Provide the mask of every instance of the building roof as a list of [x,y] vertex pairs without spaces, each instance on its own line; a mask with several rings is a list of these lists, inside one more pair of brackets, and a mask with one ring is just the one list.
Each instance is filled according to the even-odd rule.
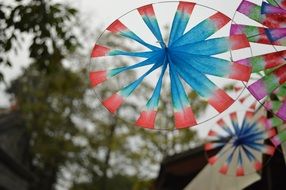
[[171,156],[166,158],[161,164],[159,175],[154,184],[154,189],[161,189],[168,190],[166,189],[178,190],[183,188],[198,174],[207,163],[207,161],[204,150],[203,146],[200,146],[193,149],[191,149],[182,153]]
[[[160,172],[151,189],[158,190],[181,190],[185,188],[201,171],[204,167],[208,164],[203,145],[178,154],[165,158],[161,164]],[[278,149],[273,156],[269,162],[265,163],[265,166],[260,174],[262,179],[245,188],[245,190],[284,190],[284,183],[286,174],[286,170],[284,156],[279,146]]]
[[19,113],[15,112],[2,112],[0,115],[0,165],[19,177],[20,178],[27,181],[31,181],[35,180],[35,176],[28,170],[29,164],[25,161],[28,149],[29,144],[25,126],[22,118],[21,118]]

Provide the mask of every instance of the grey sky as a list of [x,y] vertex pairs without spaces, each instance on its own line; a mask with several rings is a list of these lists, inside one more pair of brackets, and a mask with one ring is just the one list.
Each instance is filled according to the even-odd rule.
[[[58,1],[68,2],[79,8],[80,12],[82,18],[87,18],[87,21],[90,22],[90,29],[98,28],[103,30],[111,23],[116,19],[126,13],[136,8],[150,3],[163,2],[158,0],[83,0],[79,1],[63,0]],[[27,44],[23,43],[23,49],[18,56],[13,56],[13,61],[14,63],[12,68],[6,68],[0,67],[1,70],[4,70],[5,77],[8,82],[12,79],[16,78],[21,72],[21,68],[27,66],[29,62],[28,57],[27,48]],[[214,8],[227,15],[230,17],[232,17],[235,11],[241,0],[196,0],[194,2]],[[9,105],[9,98],[4,92],[4,86],[2,83],[0,86],[0,107],[7,106]],[[94,43],[96,39],[91,39],[90,45]],[[254,2],[261,2],[261,0],[251,0]],[[89,50],[87,50],[86,55],[89,56]],[[202,133],[206,133],[206,128],[204,127],[205,130],[202,131]],[[235,106],[229,110],[232,110],[237,107]],[[206,126],[206,124],[203,125]]]

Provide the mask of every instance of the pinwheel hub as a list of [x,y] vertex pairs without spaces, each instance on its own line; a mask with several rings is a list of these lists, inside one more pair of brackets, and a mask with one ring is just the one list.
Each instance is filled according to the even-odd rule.
[[237,137],[234,141],[233,145],[236,147],[240,146],[245,145],[245,142],[243,138],[241,138]]

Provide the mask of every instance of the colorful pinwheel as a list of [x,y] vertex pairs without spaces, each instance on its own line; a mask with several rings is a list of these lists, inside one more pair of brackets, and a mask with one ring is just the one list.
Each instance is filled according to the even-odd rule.
[[[253,21],[244,21],[245,24],[232,24],[230,34],[232,35],[245,34],[250,42],[252,42],[258,45],[264,45],[264,47],[256,48],[260,55],[238,61],[238,63],[248,65],[252,67],[252,73],[263,75],[258,80],[252,81],[248,87],[248,89],[257,100],[264,104],[266,108],[276,114],[282,120],[286,121],[286,66],[285,62],[286,54],[285,48],[286,44],[286,4],[286,0],[269,0],[269,3],[263,2],[261,6],[246,0],[243,0],[238,9],[236,16],[243,14]],[[269,49],[269,45],[273,48],[265,54],[265,49]],[[263,26],[257,26],[259,22]],[[251,25],[248,23],[254,23]],[[234,21],[236,21],[235,16]]]
[[239,120],[240,113],[234,112],[229,115],[230,121],[225,118],[218,121],[216,126],[209,131],[206,144],[205,145],[205,150],[207,154],[209,163],[212,165],[218,166],[220,173],[230,175],[243,176],[257,171],[261,169],[263,163],[262,158],[263,154],[270,156],[274,155],[275,148],[271,145],[266,144],[265,140],[272,137],[276,134],[274,129],[268,129],[266,126],[267,120],[265,116],[261,116],[259,117],[255,116],[253,111],[247,111],[244,115],[244,119]]
[[285,122],[278,118],[274,116],[270,116],[272,117],[267,118],[266,123],[266,128],[270,130],[271,129],[275,129],[277,133],[274,137],[271,138],[271,141],[274,146],[277,147],[283,143],[285,143],[286,141],[286,125],[285,127],[286,122]]
[[272,128],[280,128],[276,130],[278,131],[278,134],[272,138],[271,139],[272,142],[275,147],[276,147],[286,142],[286,131],[285,122],[284,122],[278,118],[274,117],[269,119],[268,118],[267,125],[269,129]]
[[[197,124],[197,119],[190,105],[190,100],[186,88],[188,86],[207,102],[210,106],[216,110],[217,114],[223,112],[234,102],[234,98],[229,95],[223,88],[218,86],[212,77],[223,78],[225,83],[232,81],[248,81],[251,73],[251,69],[243,64],[233,62],[231,58],[231,52],[250,47],[249,43],[246,37],[242,34],[218,37],[211,37],[218,33],[223,27],[229,23],[231,19],[218,11],[189,2],[181,2],[177,3],[167,2],[177,6],[177,10],[173,19],[167,43],[162,34],[159,23],[159,19],[157,20],[156,10],[152,4],[138,8],[136,15],[140,15],[148,29],[149,29],[156,39],[153,43],[149,43],[140,36],[127,27],[121,19],[112,23],[107,29],[110,33],[125,37],[134,41],[148,49],[145,51],[127,51],[110,48],[104,45],[95,44],[91,54],[91,58],[95,65],[98,58],[108,56],[116,58],[120,56],[143,58],[140,62],[136,63],[132,62],[125,66],[105,68],[100,70],[92,69],[90,72],[90,82],[92,87],[97,87],[107,80],[117,80],[116,77],[125,75],[127,71],[143,68],[143,73],[135,80],[130,83],[123,86],[107,98],[103,98],[102,103],[110,112],[115,113],[127,98],[137,89],[141,86],[144,80],[155,71],[160,70],[156,78],[152,78],[150,83],[154,84],[154,89],[144,109],[137,120],[135,125],[146,128],[154,128],[156,115],[158,110],[161,93],[161,89],[164,83],[164,79],[168,74],[170,91],[174,116],[175,128],[183,128],[193,126]],[[202,18],[200,22],[189,29],[187,27],[193,11],[200,7],[205,9],[204,14],[211,13],[208,18]],[[221,54],[227,54],[226,58],[220,58]]]
[[[273,145],[276,147],[281,146],[279,145],[286,145],[286,122],[273,115],[268,112],[268,113],[264,115],[267,115],[267,119],[265,121],[265,126],[267,130],[275,129],[275,130],[277,134],[270,139]],[[246,105],[250,105],[249,110],[251,110],[255,112],[262,111],[261,108],[261,106],[257,108],[256,109],[257,102],[256,100],[252,98],[251,94],[247,93],[246,94],[244,93],[245,94],[240,96],[238,100],[243,104]],[[236,91],[240,91],[243,89],[240,87],[234,87],[234,90]],[[272,104],[273,102],[275,106],[279,105],[278,101],[272,100]],[[283,146],[281,148],[284,154],[286,155],[285,152],[285,147]],[[268,103],[270,103],[270,101],[265,102]],[[274,94],[277,95],[277,92]],[[280,150],[280,148],[277,149]]]

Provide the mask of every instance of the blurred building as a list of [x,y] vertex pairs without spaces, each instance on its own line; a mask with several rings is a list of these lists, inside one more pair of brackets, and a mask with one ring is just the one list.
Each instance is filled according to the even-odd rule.
[[152,190],[229,190],[234,189],[257,190],[285,190],[285,183],[286,170],[284,156],[281,151],[278,150],[266,165],[261,172],[261,174],[256,173],[243,177],[238,178],[236,177],[224,176],[211,168],[213,167],[208,165],[203,146],[166,158],[161,164],[161,166],[159,174],[153,185]]
[[36,179],[29,170],[29,138],[23,121],[20,116],[17,112],[10,112],[6,110],[0,110],[0,190],[25,190],[29,189],[29,184]]

